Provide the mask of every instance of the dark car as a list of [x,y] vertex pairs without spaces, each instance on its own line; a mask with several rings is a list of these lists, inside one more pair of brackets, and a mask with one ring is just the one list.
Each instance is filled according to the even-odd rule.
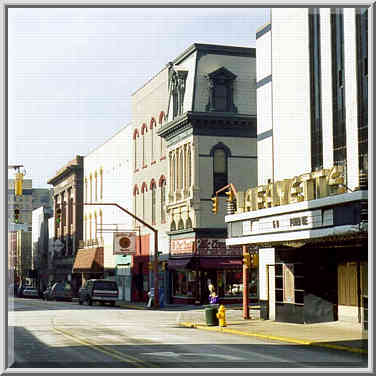
[[37,289],[33,287],[26,287],[24,290],[23,288],[22,297],[27,298],[39,298],[39,293]]
[[109,303],[114,306],[118,297],[119,292],[117,283],[115,281],[100,279],[94,279],[86,281],[83,287],[79,289],[79,304],[86,302],[91,305],[95,302],[99,302],[102,304]]
[[46,300],[57,300],[55,301],[61,300],[72,301],[73,294],[71,285],[67,282],[57,282],[51,287],[50,291],[46,291]]

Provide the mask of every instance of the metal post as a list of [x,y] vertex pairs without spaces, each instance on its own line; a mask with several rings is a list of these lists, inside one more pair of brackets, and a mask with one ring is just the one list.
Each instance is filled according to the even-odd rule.
[[[249,276],[248,278],[249,270],[248,266],[244,261],[243,263],[243,319],[249,319],[249,287],[248,289],[249,282],[248,284]],[[247,248],[248,247],[244,245],[242,246],[243,252],[243,257],[248,254]]]

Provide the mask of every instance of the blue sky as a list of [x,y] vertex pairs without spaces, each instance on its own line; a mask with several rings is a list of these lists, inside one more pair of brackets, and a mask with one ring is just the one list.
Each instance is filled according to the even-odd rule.
[[84,155],[105,141],[131,120],[131,95],[172,60],[193,43],[208,43],[251,47],[255,47],[255,30],[267,21],[268,11],[261,8],[139,8],[10,8],[9,13],[9,47],[8,104],[9,108],[8,147],[8,164],[24,164],[27,171],[26,178],[33,178],[33,188],[48,187],[47,180],[54,176],[55,172],[77,155]]

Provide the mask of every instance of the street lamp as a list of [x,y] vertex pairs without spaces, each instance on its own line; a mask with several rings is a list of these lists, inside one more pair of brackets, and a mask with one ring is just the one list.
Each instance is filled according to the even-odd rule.
[[157,308],[159,307],[159,297],[158,282],[159,284],[158,275],[158,230],[153,227],[138,217],[134,214],[130,212],[116,203],[84,203],[84,205],[94,205],[111,206],[115,206],[129,215],[154,232],[154,262],[153,266],[154,286],[154,307]]

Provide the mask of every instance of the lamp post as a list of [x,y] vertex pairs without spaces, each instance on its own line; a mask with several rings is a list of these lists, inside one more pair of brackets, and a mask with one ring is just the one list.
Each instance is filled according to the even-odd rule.
[[111,206],[115,206],[129,215],[148,228],[154,232],[154,262],[153,266],[154,286],[154,307],[157,308],[159,307],[159,293],[158,286],[159,282],[158,277],[158,230],[153,227],[138,217],[134,214],[130,212],[116,203],[84,203],[84,205],[92,205]]

